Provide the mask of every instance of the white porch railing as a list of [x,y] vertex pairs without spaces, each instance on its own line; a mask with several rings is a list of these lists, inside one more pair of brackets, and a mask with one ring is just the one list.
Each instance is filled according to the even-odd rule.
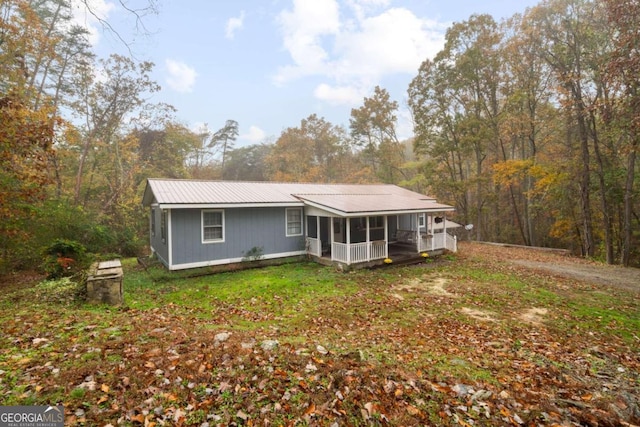
[[[349,244],[340,243],[336,242],[332,243],[331,256],[332,260],[341,262],[347,264],[352,264],[366,262],[379,259],[383,259],[388,257],[388,246],[387,242],[383,240]],[[418,234],[416,231],[417,245],[418,252],[446,249],[453,252],[457,252],[457,238],[446,233],[435,233],[434,235]],[[307,252],[311,255],[322,257],[321,241],[316,238],[307,237]]]
[[378,259],[385,259],[388,255],[388,249],[387,242],[383,240],[379,241],[356,243],[348,245],[346,244],[334,242],[332,245],[332,260],[350,264],[372,261]]
[[435,233],[432,235],[428,235],[424,234],[419,237],[417,248],[418,252],[438,250],[441,249],[445,249],[449,250],[453,252],[457,252],[457,236],[452,236],[447,233],[442,232],[440,233]]
[[348,245],[341,243],[333,242],[332,245],[331,255],[332,259],[338,261],[350,264],[348,256],[349,251],[348,249]]
[[446,249],[453,252],[457,252],[457,236],[452,236],[447,233],[442,233],[446,235],[445,247]]
[[306,243],[307,253],[314,256],[318,256],[318,257],[322,256],[321,240],[316,238],[307,237],[306,239]]

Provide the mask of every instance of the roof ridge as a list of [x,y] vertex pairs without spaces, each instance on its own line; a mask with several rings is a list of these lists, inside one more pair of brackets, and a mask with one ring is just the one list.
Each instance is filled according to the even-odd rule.
[[246,181],[242,180],[238,181],[234,180],[224,180],[193,178],[147,178],[148,181],[165,181],[188,182],[218,183],[231,184],[263,184],[286,185],[298,185],[321,186],[398,186],[394,184],[382,183],[328,183],[306,182],[296,182],[274,181]]

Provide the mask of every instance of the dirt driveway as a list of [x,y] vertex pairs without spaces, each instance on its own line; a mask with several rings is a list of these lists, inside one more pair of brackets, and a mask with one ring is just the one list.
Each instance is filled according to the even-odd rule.
[[617,287],[640,294],[640,268],[626,268],[608,265],[575,257],[558,252],[511,246],[471,242],[462,242],[460,246],[462,254],[473,256],[477,255],[498,260],[505,260],[505,251],[508,250],[509,257],[507,261],[522,267],[542,271],[565,278],[574,279],[591,284]]

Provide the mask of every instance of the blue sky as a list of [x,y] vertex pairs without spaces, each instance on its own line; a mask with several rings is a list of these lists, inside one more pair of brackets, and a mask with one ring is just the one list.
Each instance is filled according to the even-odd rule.
[[[348,126],[351,109],[362,106],[364,96],[370,96],[376,84],[384,87],[400,105],[398,131],[400,138],[412,137],[411,121],[406,105],[406,90],[422,61],[435,55],[443,46],[445,32],[450,23],[466,20],[472,13],[489,13],[498,21],[539,2],[531,0],[257,0],[159,0],[159,14],[143,18],[150,37],[133,37],[134,20],[121,9],[120,3],[107,0],[92,0],[95,6],[130,44],[136,59],[153,61],[155,65],[153,77],[163,88],[151,101],[168,103],[177,108],[177,119],[194,130],[205,124],[214,131],[222,127],[227,119],[237,120],[241,129],[236,147],[275,140],[283,130],[300,124],[300,120],[314,113],[333,123]],[[98,54],[126,53],[123,44],[112,36],[98,32],[93,41]]]

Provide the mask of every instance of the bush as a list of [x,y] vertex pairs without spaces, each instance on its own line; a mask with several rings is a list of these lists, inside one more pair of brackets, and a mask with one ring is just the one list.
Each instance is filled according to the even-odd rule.
[[55,278],[72,276],[82,271],[88,267],[89,262],[84,245],[76,241],[64,239],[56,239],[54,242],[44,249],[44,255],[45,259],[43,264],[43,268],[49,278]]

